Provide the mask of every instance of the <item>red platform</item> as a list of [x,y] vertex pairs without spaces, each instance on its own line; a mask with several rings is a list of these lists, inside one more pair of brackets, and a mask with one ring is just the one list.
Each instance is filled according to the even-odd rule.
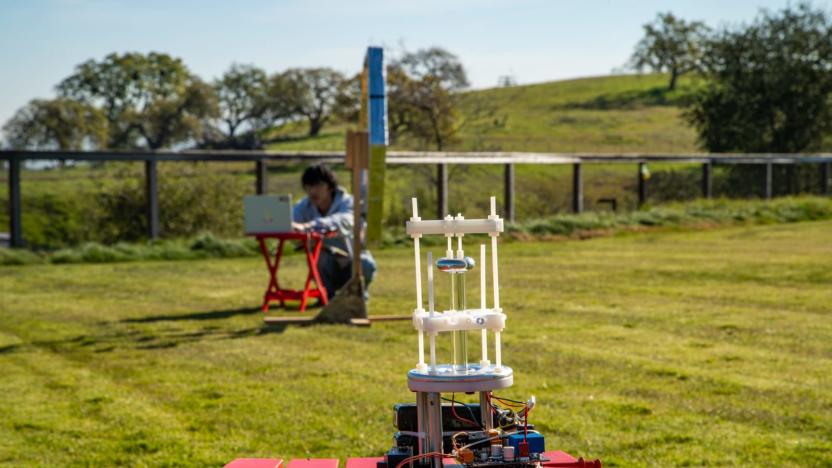
[[[321,281],[317,265],[324,239],[334,237],[337,233],[329,233],[323,234],[315,232],[277,232],[275,233],[260,233],[255,236],[258,241],[270,275],[268,286],[264,296],[262,307],[263,312],[268,311],[270,302],[279,302],[281,307],[285,307],[286,300],[300,301],[300,312],[306,310],[308,298],[317,298],[324,306],[329,302],[326,290]],[[284,289],[280,287],[278,280],[278,271],[283,251],[284,243],[288,240],[295,240],[301,242],[306,256],[308,272],[303,290]],[[266,244],[266,239],[278,239],[278,245],[273,259]]]
[[[543,463],[543,467],[556,468],[600,468],[602,464],[598,461],[586,461],[582,459],[576,459],[563,451],[549,451],[542,454],[551,461]],[[283,468],[281,459],[257,459],[247,458],[245,459],[237,459],[226,465],[226,468]],[[298,459],[290,461],[286,468],[338,468],[338,459]],[[376,468],[376,463],[383,460],[383,457],[365,457],[347,459],[346,468]],[[457,464],[454,459],[444,459],[445,464]]]

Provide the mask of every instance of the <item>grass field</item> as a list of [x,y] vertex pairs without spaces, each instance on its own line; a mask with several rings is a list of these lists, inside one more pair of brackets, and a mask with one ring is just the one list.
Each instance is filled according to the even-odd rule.
[[[827,466],[832,464],[832,268],[832,221],[697,231],[633,234],[580,242],[510,243],[502,246],[502,302],[510,319],[504,338],[504,361],[515,368],[515,386],[501,393],[519,399],[535,393],[539,403],[531,419],[547,437],[547,448],[605,460],[605,466]],[[98,466],[216,466],[240,456],[336,457],[380,455],[391,445],[391,405],[413,398],[406,389],[405,372],[416,362],[415,334],[408,323],[380,324],[368,329],[328,326],[263,331],[257,306],[267,278],[260,258],[241,259],[0,268],[0,463],[7,465]],[[372,291],[371,314],[407,313],[413,308],[412,251],[399,248],[375,252],[382,269]],[[285,282],[299,275],[301,258],[292,256],[283,273]],[[449,355],[444,342],[439,355]]]

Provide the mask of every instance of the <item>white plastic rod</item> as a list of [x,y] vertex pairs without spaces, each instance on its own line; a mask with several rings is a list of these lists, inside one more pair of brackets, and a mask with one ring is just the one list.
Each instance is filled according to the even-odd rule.
[[434,315],[434,284],[433,271],[432,252],[427,252],[427,258],[428,268],[427,272],[428,284],[428,292],[429,308],[430,316],[433,317]]
[[501,369],[501,332],[497,331],[499,332],[495,332],[495,366],[498,370]]
[[424,339],[424,332],[419,331],[418,335],[419,355],[418,368],[424,368],[425,366]]
[[453,258],[452,242],[452,238],[451,236],[447,236],[447,246],[446,257],[449,258]]
[[429,335],[430,357],[430,361],[431,371],[434,372],[437,370],[436,356],[435,335]]
[[486,272],[485,268],[486,256],[486,248],[485,244],[480,244],[480,295],[481,303],[480,308],[484,310],[486,307]]
[[464,256],[464,254],[462,246],[462,235],[461,235],[457,237],[457,258],[462,259]]
[[[486,276],[485,272],[486,250],[485,244],[480,244],[480,289],[481,309],[485,311],[486,305]],[[483,363],[488,362],[487,339],[487,332],[486,328],[481,330],[482,351],[482,355],[481,359]]]
[[497,250],[497,240],[496,235],[491,235],[491,249],[492,271],[493,307],[495,310],[500,308],[499,285],[498,269]]
[[496,216],[496,198],[497,197],[493,196],[491,197],[490,198],[490,204],[491,216]]
[[414,219],[418,218],[418,204],[417,199],[416,197],[412,197],[412,215]]
[[423,310],[422,288],[421,281],[420,249],[420,240],[417,236],[415,239],[414,237],[415,259],[415,274],[416,286],[417,308],[419,311]]

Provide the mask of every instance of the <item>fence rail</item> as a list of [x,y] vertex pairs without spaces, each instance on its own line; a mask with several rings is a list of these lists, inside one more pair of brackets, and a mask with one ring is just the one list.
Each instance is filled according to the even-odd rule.
[[[514,221],[515,164],[567,164],[573,166],[572,189],[572,210],[579,214],[583,209],[582,165],[616,163],[637,165],[639,206],[647,200],[646,164],[653,162],[702,164],[702,196],[709,199],[712,195],[712,168],[716,165],[752,164],[766,166],[762,183],[766,200],[773,195],[773,165],[814,164],[819,165],[822,194],[830,195],[830,166],[832,162],[832,153],[798,154],[712,154],[708,153],[660,154],[536,153],[522,152],[431,152],[391,151],[387,154],[387,163],[397,165],[435,165],[437,169],[437,212],[440,216],[447,213],[448,173],[447,164],[487,164],[504,166],[504,218]],[[147,204],[148,236],[155,239],[159,236],[159,215],[157,162],[162,161],[211,162],[254,162],[255,192],[263,195],[267,190],[268,164],[328,163],[337,164],[344,162],[345,153],[340,151],[225,151],[209,150],[161,151],[21,151],[1,150],[0,159],[6,161],[8,174],[8,198],[10,246],[23,247],[20,180],[21,162],[38,160],[114,162],[119,161],[141,161],[145,163],[145,187]]]

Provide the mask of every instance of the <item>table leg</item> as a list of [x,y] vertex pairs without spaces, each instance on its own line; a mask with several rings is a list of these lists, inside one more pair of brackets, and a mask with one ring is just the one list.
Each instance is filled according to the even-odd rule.
[[323,239],[318,239],[315,244],[314,248],[312,252],[312,257],[309,268],[312,278],[315,282],[316,288],[320,295],[320,300],[324,306],[328,304],[328,293],[321,280],[318,268],[318,261],[323,244]]
[[262,312],[267,312],[269,307],[269,303],[272,298],[280,300],[281,306],[284,306],[284,301],[280,291],[277,275],[278,268],[282,253],[284,240],[280,238],[274,261],[272,263],[268,250],[265,237],[258,236],[259,244],[270,275],[268,285],[264,297],[262,308]]

